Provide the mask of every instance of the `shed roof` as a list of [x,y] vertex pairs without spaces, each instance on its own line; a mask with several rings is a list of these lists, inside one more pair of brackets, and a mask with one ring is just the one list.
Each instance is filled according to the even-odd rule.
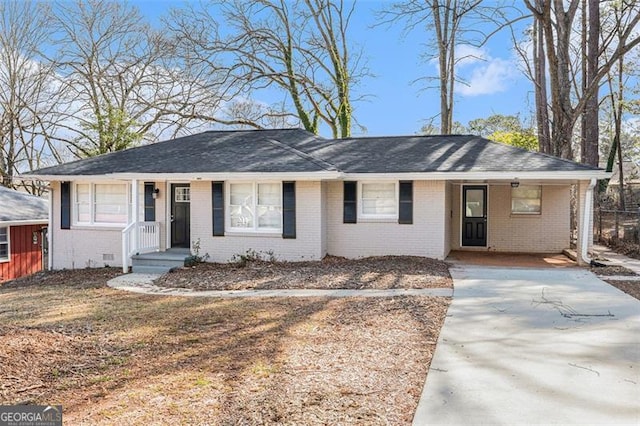
[[7,222],[34,221],[41,221],[46,222],[48,219],[48,200],[43,198],[14,190],[0,186],[0,223]]

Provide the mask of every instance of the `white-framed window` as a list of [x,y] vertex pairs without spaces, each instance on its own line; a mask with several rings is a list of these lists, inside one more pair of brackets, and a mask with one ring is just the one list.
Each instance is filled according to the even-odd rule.
[[398,215],[398,182],[359,182],[359,188],[360,200],[359,204],[360,208],[360,216],[364,219],[397,219]]
[[176,187],[175,190],[175,202],[190,202],[190,187]]
[[74,187],[74,224],[81,225],[117,225],[128,223],[129,201],[129,186],[125,183],[98,183],[94,184],[84,183],[77,183]]
[[0,227],[0,262],[6,262],[10,260],[10,250],[9,231],[9,227]]
[[515,188],[511,188],[511,212],[515,215],[539,215],[541,212],[541,207],[542,187],[539,185],[521,185]]
[[265,232],[280,232],[282,228],[282,186],[280,182],[241,182],[228,184],[227,193],[228,219],[227,228],[232,231]]

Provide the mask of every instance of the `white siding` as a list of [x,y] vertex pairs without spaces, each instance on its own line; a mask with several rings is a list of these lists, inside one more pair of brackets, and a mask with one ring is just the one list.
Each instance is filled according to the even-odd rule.
[[327,254],[352,258],[387,255],[405,255],[424,256],[441,259],[445,256],[445,183],[441,181],[414,181],[413,225],[399,224],[395,221],[364,221],[359,218],[357,224],[343,224],[343,182],[327,182]]
[[226,235],[222,237],[212,237],[212,215],[211,182],[203,181],[192,181],[191,186],[191,242],[200,240],[200,255],[209,254],[209,261],[216,262],[226,262],[231,260],[233,256],[243,254],[250,250],[265,253],[271,251],[278,260],[294,261],[317,260],[323,258],[322,208],[322,186],[320,181],[310,182],[302,181],[296,182],[296,239],[283,239],[280,233],[264,235],[257,234]]

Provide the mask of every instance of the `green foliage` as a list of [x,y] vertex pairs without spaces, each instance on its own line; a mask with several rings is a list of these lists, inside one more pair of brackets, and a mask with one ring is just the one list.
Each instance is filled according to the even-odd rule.
[[524,128],[518,116],[514,115],[509,115],[495,114],[485,118],[480,118],[469,121],[468,127],[470,132],[475,135],[479,135],[485,137],[492,135],[498,132],[506,133],[507,132],[522,132]]
[[130,148],[138,144],[143,136],[135,130],[138,124],[130,118],[126,111],[108,104],[98,111],[94,121],[83,125],[83,130],[92,136],[92,140],[84,144],[84,147],[79,148],[82,157],[89,157]]
[[525,149],[529,151],[538,151],[538,139],[531,131],[514,131],[510,132],[506,131],[496,131],[488,137],[490,140],[512,146]]
[[192,254],[185,259],[184,264],[185,267],[189,267],[196,266],[197,264],[205,262],[209,257],[208,253],[204,255],[200,255],[201,246],[200,245],[200,239],[192,242]]

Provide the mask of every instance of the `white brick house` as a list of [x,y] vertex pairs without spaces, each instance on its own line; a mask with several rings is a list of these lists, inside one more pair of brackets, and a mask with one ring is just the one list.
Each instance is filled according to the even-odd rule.
[[50,181],[52,213],[50,228],[50,266],[55,269],[115,265],[128,269],[133,254],[199,245],[201,254],[209,254],[209,261],[224,262],[249,250],[272,253],[276,258],[289,261],[318,260],[328,254],[353,258],[377,255],[413,255],[444,259],[451,250],[557,253],[570,245],[570,187],[578,186],[578,248],[584,261],[590,238],[593,184],[608,175],[602,170],[537,153],[532,153],[472,136],[412,136],[327,140],[298,129],[280,130],[207,132],[34,171],[22,178]]

